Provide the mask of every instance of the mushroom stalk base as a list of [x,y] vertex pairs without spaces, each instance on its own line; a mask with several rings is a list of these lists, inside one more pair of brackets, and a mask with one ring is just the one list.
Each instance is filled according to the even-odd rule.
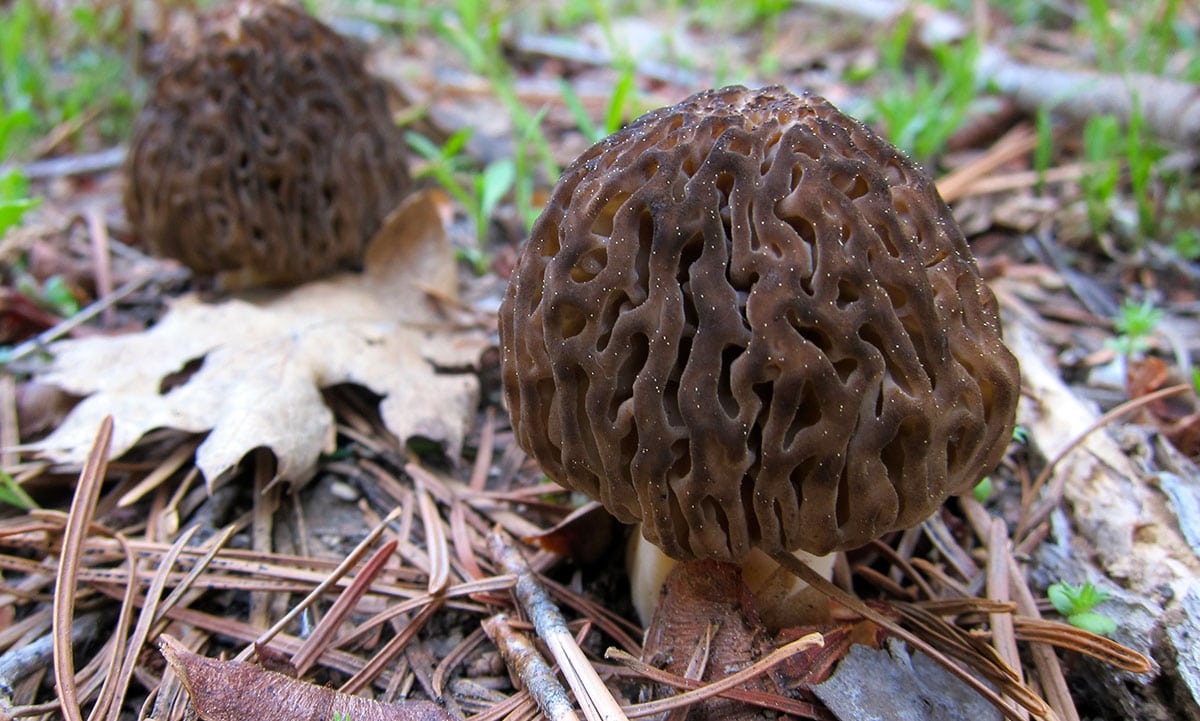
[[[773,631],[792,626],[813,625],[827,621],[829,617],[826,597],[782,567],[766,554],[756,549],[747,560],[739,565],[743,582],[750,591],[766,628]],[[633,604],[643,625],[650,625],[667,575],[678,563],[637,533],[632,534],[627,553],[627,559]],[[797,550],[793,555],[826,579],[831,579],[836,554],[818,556]]]

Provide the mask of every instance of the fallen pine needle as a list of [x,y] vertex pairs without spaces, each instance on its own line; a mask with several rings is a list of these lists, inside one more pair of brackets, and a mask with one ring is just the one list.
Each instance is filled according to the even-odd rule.
[[782,697],[754,693],[736,688],[761,675],[799,652],[824,645],[824,637],[819,633],[811,633],[779,647],[755,663],[722,679],[705,684],[664,672],[646,664],[622,649],[610,648],[606,651],[606,658],[616,660],[656,681],[692,689],[686,692],[669,698],[626,707],[625,711],[629,718],[641,718],[679,708],[717,696],[723,696],[764,706],[789,713],[804,715],[811,713],[811,706],[782,704],[777,701],[793,701]]
[[70,631],[73,621],[76,579],[83,550],[105,475],[113,429],[113,418],[107,415],[101,423],[94,443],[81,472],[65,530],[53,597],[52,629],[54,640],[54,668],[56,693],[65,721],[83,721],[75,681],[74,655]]

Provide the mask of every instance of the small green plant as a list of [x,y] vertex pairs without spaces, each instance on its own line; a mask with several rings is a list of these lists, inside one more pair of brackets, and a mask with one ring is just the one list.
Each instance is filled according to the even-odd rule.
[[352,721],[352,717],[348,714],[340,711],[333,711],[332,721]]
[[1029,436],[1029,432],[1027,428],[1020,425],[1014,427],[1012,435],[1012,440],[1017,443],[1024,445],[1028,444]]
[[43,137],[53,128],[72,130],[87,124],[99,130],[102,140],[115,142],[124,136],[135,112],[134,88],[129,79],[137,76],[130,69],[126,44],[129,39],[122,5],[80,4],[70,7],[41,3],[34,0],[14,0],[0,12],[0,160],[25,154],[37,138]]
[[1137,357],[1145,353],[1149,346],[1149,338],[1154,334],[1163,315],[1163,311],[1155,306],[1151,300],[1145,298],[1141,303],[1127,298],[1122,304],[1113,323],[1118,336],[1109,341],[1109,346],[1127,357]]
[[489,261],[485,248],[489,222],[497,206],[513,186],[516,176],[516,166],[513,158],[502,158],[491,162],[479,172],[471,172],[464,150],[472,134],[471,128],[464,128],[452,134],[440,148],[430,140],[416,133],[408,133],[407,139],[410,146],[430,162],[420,173],[418,177],[431,176],[467,211],[476,231],[476,246],[461,252],[479,274],[486,271]]
[[1106,230],[1111,216],[1111,204],[1117,190],[1120,177],[1120,166],[1118,160],[1120,141],[1120,127],[1116,117],[1109,115],[1097,115],[1090,118],[1084,126],[1083,135],[1084,158],[1089,167],[1080,180],[1087,211],[1088,222],[1094,233],[1098,234]]
[[973,488],[973,496],[977,502],[984,504],[994,495],[995,489],[991,476],[986,476]]
[[38,504],[29,495],[8,473],[0,470],[0,503],[4,503],[26,511],[38,508]]
[[635,77],[635,67],[632,63],[624,62],[620,64],[620,74],[612,89],[602,122],[599,126],[592,120],[572,85],[566,80],[559,81],[564,102],[574,118],[579,129],[590,142],[594,143],[610,135],[621,127],[628,117],[636,90]]
[[885,88],[865,110],[866,117],[884,124],[892,141],[920,162],[928,163],[944,149],[948,140],[962,125],[972,106],[977,100],[981,86],[975,71],[979,48],[977,38],[971,36],[955,44],[941,44],[932,50],[936,66],[934,71],[922,66],[911,72],[904,69],[904,54],[914,23],[909,14],[899,20],[890,35],[882,42],[880,64],[887,83]]
[[1109,617],[1093,611],[1094,607],[1109,597],[1107,592],[1094,586],[1091,582],[1086,582],[1079,587],[1061,581],[1050,585],[1046,592],[1052,604],[1067,620],[1071,625],[1096,634],[1108,636],[1115,632],[1117,627],[1115,621]]
[[4,236],[7,230],[20,224],[27,212],[39,203],[39,199],[30,197],[27,179],[19,171],[14,170],[0,176],[0,239]]

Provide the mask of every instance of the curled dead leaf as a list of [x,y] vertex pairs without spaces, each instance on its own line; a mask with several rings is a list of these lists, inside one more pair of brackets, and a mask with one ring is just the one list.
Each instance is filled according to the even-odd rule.
[[332,688],[306,683],[248,662],[210,659],[193,653],[177,640],[163,635],[159,640],[160,650],[175,673],[179,676],[199,717],[208,721],[241,721],[245,719],[260,721],[328,721],[339,717],[356,721],[451,721],[449,714],[438,705],[425,701],[406,701],[390,704],[340,693]]

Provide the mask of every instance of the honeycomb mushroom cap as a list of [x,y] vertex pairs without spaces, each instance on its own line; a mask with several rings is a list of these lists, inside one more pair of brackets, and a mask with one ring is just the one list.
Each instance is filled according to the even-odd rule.
[[1017,362],[1002,342],[995,298],[985,285],[963,236],[930,179],[895,148],[823,99],[774,87],[757,90],[732,87],[698,94],[677,105],[652,112],[589,149],[565,171],[524,247],[499,313],[504,388],[518,442],[555,481],[600,500],[622,522],[642,522],[642,534],[672,557],[739,561],[752,550],[822,553],[857,547],[892,530],[914,526],[933,513],[948,495],[965,491],[997,464],[1011,438],[1019,383]]
[[386,86],[366,71],[361,50],[295,5],[267,0],[232,4],[200,19],[191,33],[179,33],[168,42],[148,100],[136,121],[127,161],[126,212],[137,234],[160,254],[177,259],[202,275],[238,269],[279,281],[300,281],[359,263],[364,245],[410,187],[405,141],[388,108]]

